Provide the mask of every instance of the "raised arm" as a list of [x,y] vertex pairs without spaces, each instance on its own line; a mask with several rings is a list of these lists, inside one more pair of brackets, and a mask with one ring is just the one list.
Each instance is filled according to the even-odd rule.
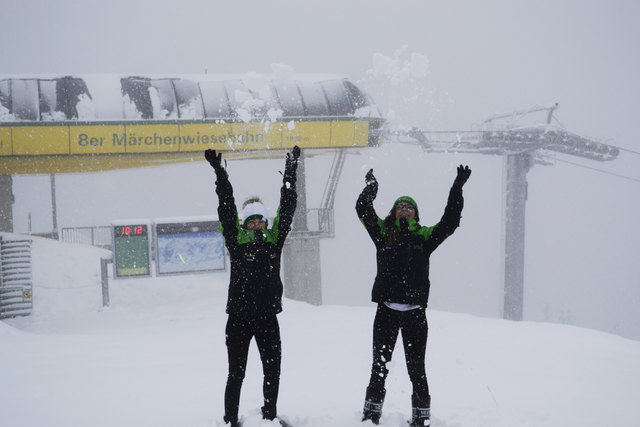
[[297,172],[298,159],[300,155],[300,149],[296,144],[291,152],[287,153],[285,163],[285,170],[283,176],[283,184],[281,188],[281,193],[280,202],[277,215],[275,219],[273,227],[278,229],[278,244],[282,245],[290,230],[297,203],[297,194],[296,190]]
[[459,225],[464,202],[462,188],[472,173],[468,166],[460,165],[457,169],[457,175],[450,190],[446,207],[443,215],[439,223],[435,226],[430,239],[432,244],[438,245],[454,232]]
[[378,183],[373,173],[373,169],[370,169],[365,176],[365,186],[358,198],[356,204],[356,211],[360,219],[364,225],[371,238],[376,242],[380,237],[380,220],[373,207],[373,202],[377,196],[378,188]]
[[209,149],[205,151],[205,157],[215,171],[216,177],[216,192],[219,198],[218,213],[222,228],[224,238],[227,242],[231,242],[236,239],[238,231],[238,216],[233,193],[233,189],[228,177],[228,173],[222,165],[222,160],[221,153],[217,153],[216,150]]

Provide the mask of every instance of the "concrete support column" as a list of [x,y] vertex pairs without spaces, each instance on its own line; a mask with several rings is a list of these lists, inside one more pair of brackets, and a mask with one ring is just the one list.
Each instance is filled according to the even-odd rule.
[[505,249],[504,266],[504,307],[503,318],[511,320],[523,320],[524,294],[525,220],[527,193],[527,184],[526,175],[531,167],[532,159],[531,154],[527,153],[507,154],[506,160],[505,207],[505,240],[504,245]]
[[317,237],[304,237],[302,238],[288,238],[283,250],[284,266],[284,297],[317,305],[322,304],[320,249],[319,245],[321,240]]
[[306,185],[305,159],[304,150],[302,150],[298,159],[296,190],[297,190],[297,205],[293,220],[292,227],[293,232],[308,231],[307,216]]
[[290,234],[286,241],[283,251],[284,295],[288,298],[317,305],[322,304],[320,245],[320,237],[308,234],[305,164],[304,150],[301,150],[301,154],[298,160],[297,179],[297,205]]

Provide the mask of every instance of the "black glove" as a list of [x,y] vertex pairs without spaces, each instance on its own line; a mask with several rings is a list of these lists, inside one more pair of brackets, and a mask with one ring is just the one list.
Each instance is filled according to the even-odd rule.
[[297,145],[293,147],[292,151],[286,154],[285,169],[283,176],[283,183],[288,183],[291,185],[295,185],[297,179],[296,174],[298,159],[300,155],[300,149]]
[[377,188],[378,183],[373,173],[373,169],[370,169],[367,173],[365,177],[365,181],[366,185],[375,185]]
[[297,161],[301,153],[300,147],[296,145],[292,148],[292,152],[291,153],[293,157],[293,160]]
[[363,192],[370,201],[376,198],[378,190],[378,182],[373,173],[373,169],[370,169],[365,176],[365,180],[366,186]]
[[462,187],[466,182],[469,178],[471,174],[471,171],[468,166],[459,165],[457,169],[457,175],[454,181],[453,185],[462,188]]
[[222,165],[222,160],[221,153],[216,152],[216,150],[211,149],[207,149],[204,154],[206,159],[210,164],[213,168],[218,178],[223,178],[228,176],[225,169]]
[[221,159],[221,153],[217,153],[216,150],[210,149],[208,149],[204,151],[205,158],[215,170],[221,169],[222,168]]

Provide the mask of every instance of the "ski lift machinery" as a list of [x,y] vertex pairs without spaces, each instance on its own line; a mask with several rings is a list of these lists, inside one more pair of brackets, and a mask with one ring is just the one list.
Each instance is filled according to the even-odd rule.
[[[553,114],[558,106],[557,103],[550,106],[538,106],[505,114],[491,116],[484,121],[479,131],[424,131],[417,129],[406,131],[383,131],[385,141],[420,145],[425,151],[437,153],[467,153],[505,156],[505,169],[503,190],[504,210],[504,291],[503,318],[511,320],[522,320],[524,304],[525,219],[527,195],[527,174],[535,162],[549,164],[538,157],[539,150],[546,150],[598,161],[613,161],[619,154],[618,148],[569,132],[561,126],[552,124]],[[517,126],[513,124],[495,125],[498,121],[508,119],[512,123],[525,116],[537,112],[547,112],[546,124],[527,126]]]

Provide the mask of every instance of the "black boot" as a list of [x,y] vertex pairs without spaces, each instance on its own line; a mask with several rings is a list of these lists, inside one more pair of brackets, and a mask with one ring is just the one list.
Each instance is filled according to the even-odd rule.
[[430,426],[430,408],[424,408],[412,407],[412,419],[409,423],[410,427],[421,427]]
[[378,403],[375,403],[368,400],[365,400],[363,412],[363,416],[362,421],[371,420],[373,424],[378,425],[381,417],[382,402]]
[[412,395],[412,418],[409,423],[411,427],[419,427],[430,426],[430,416],[431,396],[427,393],[414,391]]
[[263,419],[271,421],[275,419],[277,415],[277,411],[276,408],[270,405],[270,406],[265,405],[261,408],[262,414]]
[[371,420],[373,424],[378,425],[380,421],[381,413],[386,390],[383,389],[382,392],[375,395],[368,390],[364,405],[362,422],[363,421]]
[[226,425],[230,427],[242,427],[242,424],[236,419],[238,418],[229,417],[229,419],[226,415],[223,419]]

